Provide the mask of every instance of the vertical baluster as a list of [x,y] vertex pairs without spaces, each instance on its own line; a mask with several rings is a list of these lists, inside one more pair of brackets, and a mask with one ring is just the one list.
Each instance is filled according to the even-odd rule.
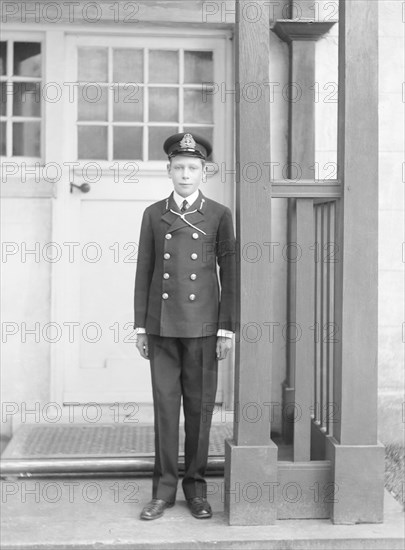
[[331,201],[330,206],[330,231],[332,247],[331,248],[332,256],[330,266],[330,272],[329,276],[330,290],[329,298],[330,318],[331,326],[332,330],[331,335],[331,341],[329,353],[329,419],[330,419],[328,431],[329,435],[333,436],[334,420],[335,408],[333,384],[334,372],[334,346],[335,338],[334,305],[335,266],[337,259],[335,221],[336,203]]
[[317,259],[316,269],[317,273],[317,320],[315,329],[316,331],[316,343],[317,365],[317,391],[316,414],[317,423],[320,424],[321,420],[320,406],[321,398],[321,357],[320,350],[321,334],[320,327],[321,297],[320,292],[321,270],[321,207],[317,206],[317,241],[316,245]]
[[309,330],[314,318],[314,298],[313,294],[314,268],[312,249],[314,233],[314,205],[312,199],[302,198],[296,200],[297,224],[297,244],[300,251],[300,261],[296,261],[296,321],[299,332],[299,336],[295,343],[296,356],[295,383],[295,402],[300,414],[294,421],[294,436],[293,457],[294,461],[310,461],[311,417],[311,408],[313,393],[313,377],[314,352],[312,336]]
[[323,336],[322,340],[323,352],[323,386],[322,390],[323,396],[323,420],[322,427],[325,432],[327,429],[328,407],[328,354],[329,350],[328,345],[329,334],[328,315],[328,302],[329,298],[328,291],[328,271],[329,259],[328,236],[328,224],[329,220],[328,215],[329,203],[327,202],[323,204],[323,277],[322,281],[323,289]]
[[317,260],[318,262],[317,266],[318,272],[318,315],[317,332],[317,336],[318,370],[318,400],[317,405],[318,423],[321,424],[321,370],[322,366],[321,351],[321,303],[322,305],[321,296],[321,286],[322,264],[322,245],[321,241],[322,237],[321,212],[321,206],[318,206],[318,256]]
[[327,203],[326,206],[326,278],[326,331],[325,335],[326,339],[326,432],[329,433],[330,427],[330,396],[329,392],[330,376],[330,358],[331,338],[331,334],[330,299],[331,292],[330,279],[330,264],[332,260],[331,239],[330,223],[331,215],[331,208],[330,210],[331,203]]
[[319,207],[315,205],[314,210],[314,264],[314,324],[314,390],[313,419],[318,422],[318,401],[319,397],[318,390],[318,358],[317,347],[318,307],[318,217]]
[[320,223],[320,259],[319,257],[320,265],[320,325],[319,330],[320,362],[320,422],[321,428],[324,427],[324,408],[325,404],[324,399],[324,344],[323,346],[324,338],[324,299],[325,301],[324,292],[324,242],[325,238],[324,233],[324,207],[323,203],[320,207],[321,216]]

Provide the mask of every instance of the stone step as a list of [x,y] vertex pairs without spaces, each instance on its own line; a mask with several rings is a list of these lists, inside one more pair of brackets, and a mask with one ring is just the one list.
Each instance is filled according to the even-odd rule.
[[334,525],[328,520],[278,520],[273,525],[261,526],[229,526],[224,511],[222,478],[207,478],[209,499],[213,509],[213,518],[209,520],[197,520],[191,517],[180,490],[176,505],[167,511],[161,519],[149,522],[140,520],[139,515],[143,506],[151,497],[151,478],[121,479],[93,479],[62,478],[57,479],[8,479],[2,481],[1,550],[88,550],[92,549],[119,550],[189,550],[193,549],[248,550],[404,550],[404,517],[400,507],[387,492],[385,500],[385,521],[381,524]]

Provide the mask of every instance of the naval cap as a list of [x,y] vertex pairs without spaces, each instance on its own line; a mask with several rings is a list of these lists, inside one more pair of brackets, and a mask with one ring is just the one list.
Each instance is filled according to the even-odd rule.
[[163,149],[170,159],[177,155],[183,155],[197,157],[206,160],[212,152],[212,147],[208,140],[198,135],[189,133],[179,133],[171,136],[164,141]]

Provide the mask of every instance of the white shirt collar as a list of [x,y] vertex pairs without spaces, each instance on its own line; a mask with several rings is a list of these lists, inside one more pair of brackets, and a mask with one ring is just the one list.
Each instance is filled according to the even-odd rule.
[[173,191],[173,197],[176,203],[180,210],[184,200],[187,200],[189,206],[191,206],[197,199],[199,195],[199,190],[197,189],[196,191],[187,197],[183,197],[179,195],[176,191]]

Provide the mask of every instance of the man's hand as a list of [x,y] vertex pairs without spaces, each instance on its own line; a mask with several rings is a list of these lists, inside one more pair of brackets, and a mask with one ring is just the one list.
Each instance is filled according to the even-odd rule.
[[232,338],[224,337],[217,337],[216,351],[217,359],[221,360],[225,359],[228,353],[232,348]]
[[149,357],[148,338],[147,334],[143,333],[144,334],[139,334],[137,335],[137,339],[136,346],[140,354],[143,358],[148,359]]

